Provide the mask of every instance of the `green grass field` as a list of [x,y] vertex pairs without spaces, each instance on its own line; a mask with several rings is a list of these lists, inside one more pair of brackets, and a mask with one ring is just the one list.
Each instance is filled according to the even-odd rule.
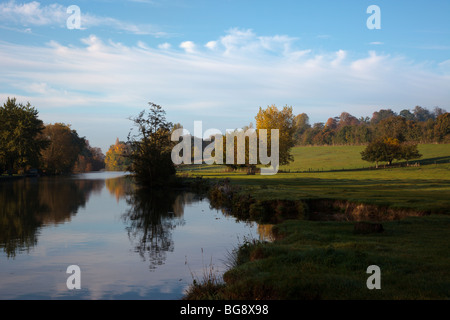
[[[222,179],[229,178],[233,183],[242,187],[244,192],[250,192],[255,198],[263,200],[278,199],[292,200],[311,199],[333,199],[409,209],[434,213],[450,213],[450,144],[436,145],[429,145],[420,145],[419,149],[424,157],[414,162],[421,162],[420,166],[368,169],[369,163],[361,161],[359,153],[364,147],[358,146],[345,146],[301,147],[293,148],[294,162],[281,168],[282,172],[272,176],[248,175],[243,171],[239,172],[228,172],[224,166],[192,166],[186,167],[180,172],[211,179]],[[310,167],[313,171],[307,171]]]
[[[360,153],[364,150],[365,146],[313,146],[309,147],[296,147],[291,150],[294,157],[294,162],[280,168],[282,171],[309,171],[307,170],[318,171],[343,170],[366,168],[373,167],[373,164],[362,160]],[[420,159],[410,161],[414,163],[434,164],[434,161],[441,163],[450,163],[450,145],[446,144],[426,144],[418,146],[419,152],[424,156]],[[394,161],[394,165],[397,163]]]
[[[280,237],[272,243],[250,242],[242,244],[238,250],[232,267],[224,276],[225,283],[209,279],[192,287],[190,299],[418,299],[450,299],[450,231],[450,145],[419,145],[419,150],[423,155],[418,166],[369,169],[370,164],[361,160],[359,154],[364,146],[300,147],[292,149],[296,161],[281,168],[284,172],[272,176],[248,175],[244,172],[228,172],[224,166],[185,166],[180,173],[211,179],[223,180],[228,177],[232,184],[240,187],[242,193],[249,193],[257,200],[270,200],[335,199],[428,213],[428,216],[410,217],[395,221],[383,221],[384,232],[375,234],[359,235],[353,233],[353,221],[323,221],[287,220],[274,227]],[[382,290],[369,290],[366,286],[366,268],[372,264],[380,266],[382,274]]]

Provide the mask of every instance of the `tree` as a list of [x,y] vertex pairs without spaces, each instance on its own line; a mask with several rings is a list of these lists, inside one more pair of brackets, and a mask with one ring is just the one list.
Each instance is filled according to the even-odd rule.
[[376,126],[375,130],[378,137],[384,137],[388,136],[396,139],[401,142],[405,141],[405,138],[407,134],[407,126],[406,119],[401,116],[391,116],[393,117],[386,118],[380,121]]
[[38,167],[41,151],[49,143],[44,139],[40,138],[40,134],[44,128],[43,123],[38,117],[38,111],[28,103],[25,105],[17,103],[15,98],[8,98],[6,102],[0,109],[0,172],[4,169],[8,170],[10,173],[25,170],[30,167]]
[[400,111],[399,115],[403,117],[407,120],[414,120],[415,118],[414,114],[409,111],[408,109],[403,109],[405,110]]
[[434,119],[434,115],[428,110],[420,106],[416,106],[413,111],[414,116],[416,121],[424,122],[430,119]]
[[110,146],[110,147],[106,154],[105,161],[106,170],[111,171],[128,171],[131,164],[130,154],[131,150],[130,146],[124,142],[120,141],[117,137],[115,144]]
[[293,157],[290,152],[291,148],[295,145],[294,135],[296,128],[292,111],[292,107],[285,106],[281,111],[274,104],[264,109],[260,108],[258,114],[255,116],[257,132],[262,129],[267,129],[268,145],[266,150],[270,150],[271,140],[271,129],[279,129],[279,157],[280,165],[285,165],[293,161]]
[[446,110],[439,107],[435,107],[433,110],[434,119],[435,118],[436,118],[446,113]]
[[372,142],[365,148],[365,150],[361,152],[362,160],[364,160],[370,162],[375,162],[376,164],[376,168],[378,168],[378,162],[384,160],[383,149],[383,143],[381,140],[377,140]]
[[301,142],[301,137],[307,130],[311,128],[311,126],[309,123],[309,118],[307,114],[306,113],[302,113],[295,116],[294,121],[295,129],[294,138],[297,143]]
[[72,173],[79,156],[86,146],[86,139],[78,136],[77,130],[72,130],[70,126],[63,123],[47,124],[42,133],[43,138],[50,142],[47,148],[42,151],[43,170],[48,174],[65,174]]
[[342,112],[340,116],[339,117],[339,126],[353,126],[359,124],[359,120],[355,117],[347,112]]
[[329,118],[325,124],[325,127],[331,130],[335,130],[336,129],[338,125],[338,120],[337,122],[336,118]]
[[395,112],[390,109],[382,109],[378,111],[373,113],[371,120],[371,124],[373,124],[375,125],[381,121],[381,120],[398,115]]
[[401,159],[401,149],[400,142],[396,139],[387,137],[389,138],[378,139],[370,143],[361,154],[363,160],[376,163],[376,168],[378,168],[378,161],[386,161],[391,166],[393,159]]
[[95,147],[91,147],[88,140],[86,140],[85,145],[83,149],[79,155],[74,167],[73,172],[81,173],[83,172],[98,171],[105,168],[105,156],[100,148]]
[[147,116],[145,110],[141,111],[137,117],[131,119],[137,128],[137,134],[128,133],[128,143],[131,148],[131,165],[130,170],[134,175],[138,184],[145,187],[159,187],[167,185],[171,177],[175,175],[176,171],[171,156],[171,151],[174,144],[171,140],[171,134],[173,126],[172,123],[166,121],[165,112],[160,106],[150,102]]
[[403,143],[400,148],[400,154],[399,158],[402,159],[406,160],[408,166],[409,164],[409,160],[418,159],[422,157],[422,154],[420,154],[417,148],[418,146],[417,144],[409,143]]
[[450,113],[446,113],[439,115],[436,120],[434,128],[434,133],[438,140],[439,141],[443,141],[450,140]]
[[353,133],[353,129],[354,127],[347,125],[345,126],[343,126],[337,131],[335,139],[336,143],[345,144],[349,144],[354,142]]

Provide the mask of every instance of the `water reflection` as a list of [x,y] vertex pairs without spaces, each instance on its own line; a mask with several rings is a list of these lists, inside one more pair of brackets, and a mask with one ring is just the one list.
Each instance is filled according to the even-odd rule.
[[128,236],[133,245],[134,249],[141,257],[145,261],[149,261],[149,267],[152,271],[158,266],[162,265],[166,259],[167,253],[174,251],[173,230],[177,227],[185,225],[185,221],[183,217],[185,206],[203,200],[193,193],[170,190],[159,190],[137,189],[126,195],[126,201],[130,205],[128,210],[123,216],[123,220],[127,226]]
[[28,251],[37,244],[39,231],[42,226],[53,224],[58,224],[70,221],[71,217],[78,212],[78,209],[85,206],[92,192],[99,191],[104,187],[104,180],[76,180],[65,178],[41,178],[39,179],[23,179],[12,181],[7,181],[0,183],[0,246],[6,254],[8,258],[15,257],[18,252]]
[[[212,209],[209,201],[194,193],[163,190],[158,191],[138,190],[130,178],[104,173],[63,177],[4,181],[0,182],[0,247],[4,252],[0,252],[0,299],[179,299],[192,281],[192,274],[200,275],[204,270],[206,260],[212,262],[216,270],[224,271],[224,260],[242,239],[255,236],[266,237],[270,229],[251,223],[239,223],[232,217],[222,214],[220,210]],[[66,286],[66,267],[73,264],[79,265],[82,271],[82,291],[69,291]]]

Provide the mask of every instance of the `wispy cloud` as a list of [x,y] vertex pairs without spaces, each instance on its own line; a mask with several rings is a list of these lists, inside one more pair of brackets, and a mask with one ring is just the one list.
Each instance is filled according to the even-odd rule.
[[[67,19],[70,15],[67,11],[67,7],[57,3],[51,4],[42,4],[36,1],[25,3],[18,3],[13,0],[8,1],[10,2],[0,3],[0,24],[5,25],[11,25],[29,27],[57,26],[65,28]],[[156,26],[149,24],[137,24],[110,17],[100,16],[84,11],[81,6],[81,29],[90,29],[96,27],[106,27],[131,34],[148,35],[152,35],[156,37],[165,37],[171,35],[161,30]]]
[[81,39],[80,43],[65,45],[52,41],[41,47],[0,42],[0,68],[2,72],[0,79],[0,99],[5,100],[7,96],[16,96],[23,101],[29,101],[45,114],[70,112],[69,121],[89,117],[93,122],[97,113],[100,120],[106,114],[124,119],[120,126],[115,123],[113,127],[101,129],[113,134],[114,130],[129,130],[129,125],[125,119],[139,111],[150,101],[163,105],[172,119],[184,123],[203,119],[208,125],[222,130],[235,128],[253,121],[257,108],[274,103],[278,105],[292,105],[296,113],[306,112],[313,121],[338,114],[344,110],[358,116],[365,116],[380,108],[410,108],[416,105],[427,107],[439,106],[450,110],[450,72],[448,60],[431,66],[409,60],[404,57],[381,54],[374,50],[362,56],[346,50],[319,53],[307,48],[301,48],[295,39],[287,36],[260,36],[249,30],[232,29],[220,37],[199,45],[187,40],[172,48],[167,42],[153,47],[141,41],[132,46],[102,39],[94,35]]

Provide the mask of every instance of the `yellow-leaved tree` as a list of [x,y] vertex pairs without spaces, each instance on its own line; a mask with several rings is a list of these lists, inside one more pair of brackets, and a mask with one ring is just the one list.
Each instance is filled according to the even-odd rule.
[[294,160],[290,152],[291,149],[295,144],[294,134],[296,129],[293,112],[293,108],[288,106],[283,107],[280,111],[275,105],[269,105],[266,109],[260,108],[258,114],[255,116],[257,133],[261,129],[267,129],[267,135],[268,139],[267,146],[267,150],[271,150],[271,129],[279,129],[279,157],[280,165],[286,165]]
[[115,144],[110,146],[109,150],[106,154],[105,161],[106,170],[111,171],[128,171],[131,161],[129,157],[130,153],[130,147],[126,143],[122,142],[121,143],[117,137]]

